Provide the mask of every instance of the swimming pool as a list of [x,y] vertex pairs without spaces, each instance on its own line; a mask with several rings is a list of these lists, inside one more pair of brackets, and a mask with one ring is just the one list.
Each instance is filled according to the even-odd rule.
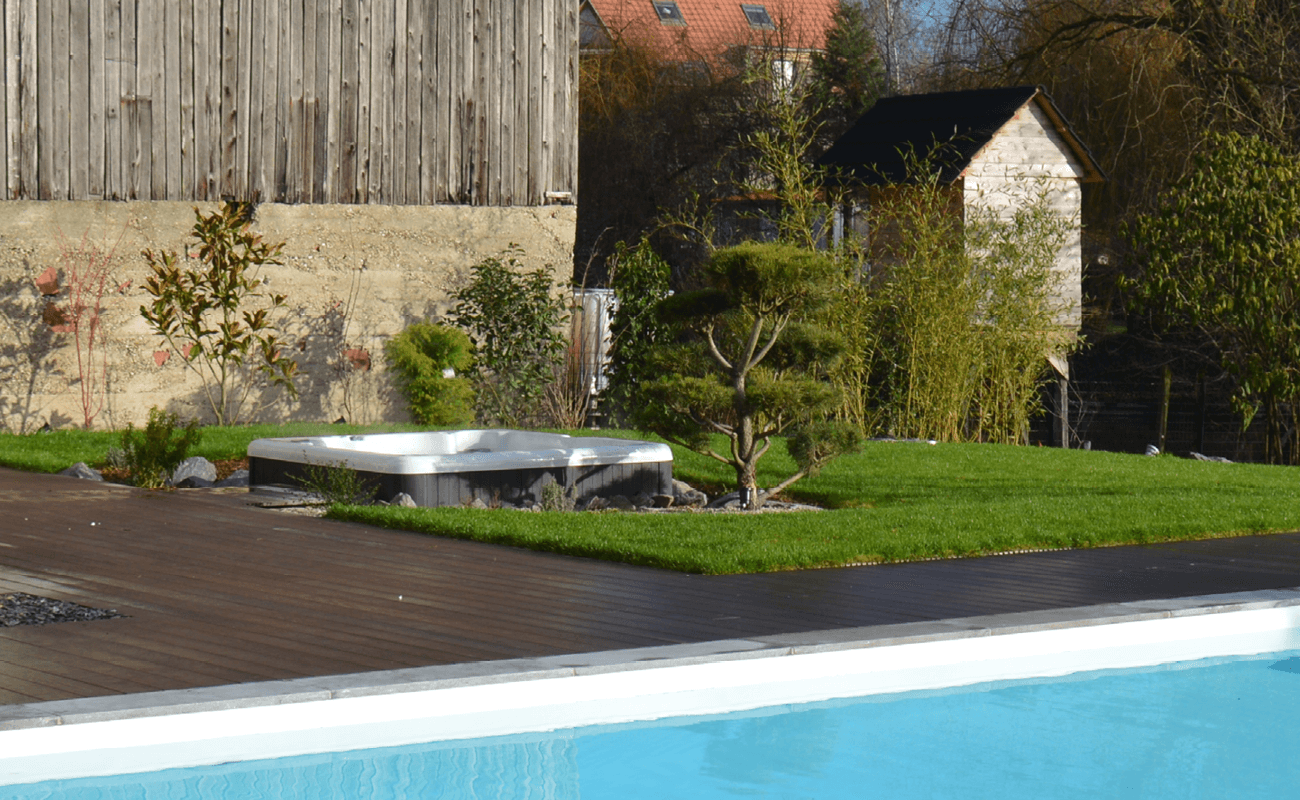
[[[1037,696],[1046,679],[1074,675],[1078,684],[1112,678],[1082,671],[1135,669],[1157,681],[1192,670],[1175,663],[1300,649],[1300,591],[1289,590],[809,634],[513,662],[500,662],[139,696],[6,708],[0,720],[0,782],[9,784],[236,762],[204,780],[228,781],[258,758],[299,756],[330,785],[348,786],[351,772],[375,773],[348,750],[382,747],[411,770],[459,774],[474,780],[518,781],[529,793],[500,796],[569,797],[570,766],[579,766],[582,797],[617,796],[586,784],[605,761],[627,761],[605,749],[610,731],[575,728],[613,725],[619,731],[671,730],[668,738],[652,744],[633,737],[631,752],[680,754],[682,759],[704,762],[678,747],[679,739],[708,739],[713,749],[757,752],[750,764],[790,777],[779,756],[784,751],[830,746],[715,714],[741,713],[745,720],[774,720],[777,707],[806,703],[791,714],[806,720],[836,707],[904,708],[902,720],[820,721],[811,727],[850,731],[844,741],[889,735],[931,754],[969,738],[986,769],[1006,767],[999,750],[980,748],[1025,730],[1027,740],[1042,739],[1021,721],[990,726],[954,707],[1029,687],[1024,706],[1035,721],[1050,705]],[[1263,667],[1283,698],[1300,696],[1289,688],[1299,677],[1286,665],[1300,653],[1273,657]],[[900,755],[879,756],[904,770],[890,779],[905,781],[917,766]],[[1157,738],[1102,736],[1101,743],[1150,746]],[[908,710],[904,704],[947,697],[938,711]],[[934,728],[945,719],[951,731],[933,740],[915,732]],[[1153,693],[1146,685],[1101,697],[1133,697]],[[1295,711],[1272,696],[1250,706]],[[630,780],[641,767],[624,767],[609,780]],[[700,736],[699,724],[722,730],[721,738]],[[105,785],[157,780],[150,778],[108,778]],[[771,792],[799,792],[798,783],[780,783]],[[663,719],[690,715],[686,724],[669,726]],[[1070,752],[1070,736],[1049,760]],[[1171,718],[1182,699],[1161,706]],[[1217,719],[1232,719],[1232,701]],[[429,751],[449,757],[424,762]]]

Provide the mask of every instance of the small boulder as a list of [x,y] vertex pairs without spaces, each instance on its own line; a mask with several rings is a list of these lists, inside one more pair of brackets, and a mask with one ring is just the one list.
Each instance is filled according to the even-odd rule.
[[219,488],[234,487],[245,487],[249,486],[249,471],[245,469],[239,469],[226,478],[216,483],[215,486]]
[[1223,463],[1232,463],[1229,459],[1219,456],[1209,456],[1193,451],[1190,454],[1193,459],[1201,461]]
[[480,498],[476,497],[469,505],[469,507],[474,509],[485,510],[489,508],[488,504]]
[[652,496],[645,492],[639,492],[629,499],[636,508],[647,508],[654,507],[654,500]]
[[607,501],[603,498],[599,496],[592,496],[582,508],[582,510],[589,511],[599,511],[608,507]]
[[1159,456],[1160,452],[1159,448],[1153,444],[1147,444],[1144,455],[1149,456]]
[[656,494],[651,497],[654,508],[669,508],[673,506],[675,499],[672,495],[662,494]]
[[173,481],[173,488],[185,489],[196,488],[210,488],[215,486],[214,482],[195,475],[189,475],[179,481]]
[[708,505],[708,498],[706,494],[679,480],[672,480],[672,490],[675,506],[700,508]]
[[389,503],[392,506],[398,506],[411,508],[418,507],[417,503],[414,500],[408,493],[400,492],[393,497]]
[[170,485],[180,487],[188,478],[196,478],[205,483],[190,482],[190,486],[200,485],[211,486],[217,482],[217,473],[215,465],[205,458],[199,456],[195,456],[186,459],[180,463],[171,475]]
[[636,507],[630,499],[622,495],[616,495],[606,499],[606,507],[618,511],[634,511]]
[[77,462],[77,463],[59,473],[60,475],[95,481],[103,481],[102,473],[90,467],[84,462]]

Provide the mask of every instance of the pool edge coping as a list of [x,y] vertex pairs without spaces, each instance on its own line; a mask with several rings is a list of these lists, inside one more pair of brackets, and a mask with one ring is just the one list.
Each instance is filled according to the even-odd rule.
[[96,697],[0,706],[0,732],[17,730],[395,694],[471,686],[512,683],[719,662],[778,657],[971,638],[1273,608],[1300,606],[1300,587],[1147,600],[893,624],[792,633],[575,654],[464,663]]

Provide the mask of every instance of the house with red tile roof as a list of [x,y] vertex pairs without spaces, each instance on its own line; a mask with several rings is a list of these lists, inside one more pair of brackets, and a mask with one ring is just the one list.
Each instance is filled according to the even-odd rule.
[[582,0],[580,7],[581,46],[584,51],[598,51],[619,42],[651,48],[673,62],[714,64],[727,63],[735,55],[754,48],[782,51],[785,59],[791,62],[804,60],[811,52],[823,49],[827,30],[839,0],[763,0],[759,2],[740,2],[736,0]]

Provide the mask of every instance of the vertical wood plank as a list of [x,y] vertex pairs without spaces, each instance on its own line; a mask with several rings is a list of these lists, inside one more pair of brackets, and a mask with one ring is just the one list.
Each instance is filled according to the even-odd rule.
[[285,140],[285,182],[284,203],[301,203],[303,198],[302,168],[304,161],[304,129],[305,73],[304,50],[305,20],[302,0],[289,0],[287,32],[289,48],[287,58],[282,59],[283,70],[287,75],[288,96],[284,111],[286,119]]
[[103,199],[105,194],[105,153],[106,143],[105,110],[106,63],[105,58],[105,0],[87,0],[88,64],[88,109],[89,119],[87,165],[88,173],[86,194],[91,199]]
[[52,7],[52,25],[51,60],[53,71],[51,91],[53,103],[52,118],[53,138],[51,145],[54,149],[50,199],[61,200],[68,199],[70,179],[71,115],[73,110],[70,105],[70,60],[68,56],[70,43],[70,26],[68,0],[47,0]]
[[369,191],[372,150],[370,140],[371,135],[372,91],[372,18],[376,0],[359,0],[358,35],[358,71],[359,69],[357,124],[356,202],[369,203]]
[[279,0],[277,74],[276,91],[277,97],[275,109],[276,125],[275,202],[285,202],[288,194],[288,172],[292,98],[291,80],[293,49],[291,45],[291,33],[294,21],[291,16],[293,0]]
[[389,155],[385,158],[386,169],[383,181],[388,193],[387,202],[393,204],[403,204],[407,203],[406,190],[406,121],[405,116],[409,61],[408,57],[409,47],[408,0],[393,0],[392,35],[390,45],[392,55],[390,71],[392,76],[388,101]]
[[474,76],[478,67],[477,50],[477,14],[472,0],[463,0],[465,16],[461,23],[464,27],[460,31],[461,44],[459,64],[465,69],[454,91],[460,92],[458,115],[451,130],[456,140],[452,145],[460,160],[458,181],[459,185],[459,195],[454,202],[473,204],[474,157],[478,154],[473,145],[477,132],[478,97],[474,88]]
[[122,100],[122,140],[124,167],[122,192],[124,199],[140,199],[144,184],[142,175],[145,152],[141,134],[140,72],[138,38],[139,23],[138,14],[139,10],[137,0],[123,0],[120,52],[122,66],[120,77]]
[[257,166],[258,184],[257,199],[262,202],[273,202],[277,196],[276,165],[279,143],[277,139],[279,58],[281,0],[265,0],[266,14],[264,29],[262,72],[262,89],[260,149]]
[[103,195],[105,199],[118,200],[123,198],[123,182],[124,162],[127,157],[122,148],[122,96],[120,79],[121,69],[121,7],[123,0],[108,0],[104,5],[104,118],[105,132],[104,187]]
[[438,61],[438,40],[441,35],[440,22],[445,3],[432,0],[427,7],[426,25],[421,49],[423,66],[421,85],[421,128],[419,137],[421,175],[420,179],[421,189],[419,203],[432,204],[437,202],[437,155],[441,141],[438,125],[440,117],[436,91],[437,76],[443,70]]
[[18,196],[19,184],[19,143],[21,112],[19,97],[21,53],[18,34],[19,28],[19,0],[5,0],[3,9],[4,37],[4,77],[6,89],[4,103],[4,140],[3,144],[5,171],[4,199],[14,199]]
[[370,112],[371,127],[367,203],[383,203],[387,201],[384,184],[387,170],[391,169],[391,149],[389,142],[391,131],[392,57],[391,38],[394,0],[374,0],[372,14]]
[[179,104],[180,91],[179,30],[179,8],[175,0],[160,0],[155,15],[159,45],[154,49],[155,58],[152,148],[153,152],[152,199],[175,199],[174,192],[180,181]]
[[424,40],[428,11],[424,0],[411,0],[408,15],[408,76],[405,117],[406,129],[406,203],[419,205],[422,201],[421,182],[422,167],[420,139],[423,113],[422,104],[424,76]]
[[163,199],[153,191],[156,184],[154,172],[162,170],[163,166],[155,161],[155,136],[160,127],[157,120],[163,116],[163,108],[155,101],[163,92],[160,76],[161,53],[159,51],[161,30],[159,0],[138,0],[136,41],[137,53],[137,75],[138,125],[140,148],[139,187],[139,199]]
[[68,199],[83,200],[88,199],[90,133],[89,10],[89,4],[83,0],[71,0],[68,5],[68,37],[65,51],[68,63],[68,124],[69,128],[68,149]]
[[530,13],[527,58],[529,74],[526,115],[528,122],[528,204],[540,204],[543,190],[540,174],[543,136],[541,113],[542,94],[540,89],[544,70],[542,60],[544,56],[543,43],[545,39],[542,28],[543,16],[541,7],[532,7]]
[[317,12],[315,0],[307,0],[303,3],[302,32],[301,79],[302,93],[301,155],[298,167],[300,185],[299,202],[312,203],[314,199],[316,140],[316,116],[318,111],[317,90]]
[[261,31],[256,26],[265,20],[261,11],[264,5],[253,0],[239,0],[239,65],[237,117],[240,121],[237,127],[238,138],[236,172],[236,195],[239,200],[250,201],[254,199],[253,190],[254,146],[256,137],[260,135],[260,54],[262,43]]
[[37,94],[38,41],[36,0],[19,0],[19,21],[18,25],[20,46],[19,87],[20,118],[19,133],[19,168],[17,196],[23,199],[34,199],[39,196],[38,157],[39,135],[37,124],[39,117]]
[[197,197],[196,124],[195,91],[196,73],[194,0],[173,0],[171,5],[176,8],[177,30],[176,28],[177,54],[173,60],[177,65],[177,96],[169,97],[169,109],[179,99],[179,113],[169,113],[169,162],[175,164],[175,169],[169,167],[168,199],[193,199]]
[[361,11],[358,0],[343,0],[341,24],[341,71],[339,128],[338,133],[339,155],[339,172],[335,191],[336,203],[356,203],[360,200],[356,189],[359,157],[359,140],[358,125],[360,109],[360,43]]
[[342,70],[340,36],[343,12],[341,0],[317,0],[324,19],[318,21],[318,30],[328,30],[328,49],[318,54],[318,81],[325,81],[325,89],[320,96],[326,101],[322,112],[323,126],[318,122],[318,130],[323,131],[323,140],[320,145],[317,168],[321,189],[319,196],[322,202],[337,203],[338,169],[341,156],[339,147],[340,95],[342,80]]
[[240,4],[234,0],[220,3],[221,23],[220,111],[221,138],[219,194],[224,197],[236,197],[237,144],[242,138],[238,132],[242,123],[243,109],[240,105],[239,88],[247,71],[241,68],[240,31]]
[[221,27],[222,8],[226,3],[199,0],[196,4],[196,16],[202,16],[202,39],[199,45],[203,67],[202,75],[196,87],[196,101],[204,143],[202,147],[196,141],[197,159],[201,189],[197,200],[216,200],[220,198],[220,183],[223,149],[221,107],[222,36]]
[[557,190],[569,192],[576,203],[577,197],[579,67],[578,39],[579,35],[579,8],[577,3],[566,3],[560,10],[565,22],[559,43],[564,69],[564,90],[563,94],[564,112],[561,118],[561,128],[556,132],[563,155],[563,167],[558,179]]
[[507,1],[502,3],[498,37],[500,57],[498,86],[499,150],[500,154],[496,169],[499,188],[497,204],[507,206],[514,204],[514,133],[517,117],[514,99],[516,95],[515,22],[517,4]]
[[34,3],[38,20],[35,26],[37,37],[37,88],[35,94],[38,110],[35,126],[37,165],[36,199],[49,200],[53,194],[55,134],[53,123],[54,105],[54,8],[52,3]]

